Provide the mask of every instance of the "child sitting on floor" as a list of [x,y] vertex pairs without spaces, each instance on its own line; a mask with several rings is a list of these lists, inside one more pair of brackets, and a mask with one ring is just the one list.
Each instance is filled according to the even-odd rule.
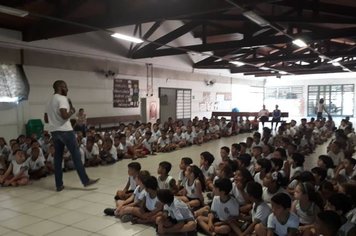
[[15,160],[12,160],[7,169],[4,175],[0,175],[0,184],[2,184],[5,186],[20,186],[29,184],[28,166],[26,162],[25,152],[19,149],[18,149],[14,151],[13,155],[15,155]]
[[299,223],[299,218],[295,214],[290,212],[291,203],[291,199],[288,194],[284,193],[278,193],[271,198],[272,206],[272,212],[268,218],[267,229],[261,224],[256,225],[256,234],[259,236],[263,236],[268,235],[266,236],[281,235],[279,236],[285,235],[292,236],[297,235],[298,231]]
[[228,221],[238,217],[239,213],[239,205],[236,199],[229,194],[232,188],[232,184],[230,180],[226,178],[220,179],[215,182],[214,187],[214,191],[216,195],[213,200],[211,207],[211,212],[206,216],[199,216],[197,219],[198,223],[203,230],[209,235],[224,234],[229,234],[231,230],[230,225],[229,227]]
[[137,184],[135,180],[137,176],[141,169],[141,167],[140,163],[136,162],[132,162],[128,164],[128,175],[129,175],[127,183],[123,190],[118,190],[115,196],[115,200],[125,200],[131,196],[133,192],[136,188]]
[[163,213],[162,215],[157,217],[156,221],[157,227],[157,231],[159,234],[176,233],[183,233],[188,232],[195,231],[196,227],[196,223],[193,215],[187,204],[176,198],[170,190],[166,189],[161,189],[157,191],[157,196],[160,202],[164,204]]
[[158,188],[161,189],[168,189],[172,191],[174,193],[176,193],[178,188],[177,187],[175,179],[171,176],[170,177],[169,173],[172,167],[171,163],[170,163],[166,161],[163,161],[159,163],[159,166],[157,171],[159,176],[158,177],[157,179],[158,183]]

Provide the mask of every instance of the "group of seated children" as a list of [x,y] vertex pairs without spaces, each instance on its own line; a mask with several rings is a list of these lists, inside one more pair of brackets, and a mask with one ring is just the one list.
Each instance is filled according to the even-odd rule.
[[[321,155],[317,165],[309,171],[304,169],[305,156],[298,152],[299,148],[290,136],[289,143],[279,143],[276,149],[273,142],[269,143],[255,139],[250,147],[245,143],[232,144],[231,150],[225,146],[220,149],[220,158],[215,158],[210,152],[201,152],[199,165],[194,164],[191,158],[187,157],[182,158],[179,166],[180,170],[177,180],[168,174],[173,166],[167,161],[159,163],[157,177],[151,176],[149,172],[141,169],[141,165],[137,162],[133,162],[128,165],[129,179],[124,189],[117,192],[115,196],[116,207],[104,209],[104,214],[118,217],[123,222],[150,224],[155,226],[158,234],[183,233],[199,230],[209,235],[277,235],[281,236],[288,235],[356,235],[356,157],[338,155],[331,146],[328,155]],[[336,136],[330,146],[342,140]]]

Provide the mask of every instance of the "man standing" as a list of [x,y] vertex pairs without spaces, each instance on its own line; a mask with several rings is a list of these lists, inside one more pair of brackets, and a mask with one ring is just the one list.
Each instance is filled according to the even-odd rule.
[[75,109],[72,105],[71,101],[67,97],[68,88],[65,82],[61,80],[58,80],[53,83],[54,94],[47,105],[45,116],[45,122],[49,124],[49,130],[51,133],[55,149],[54,160],[56,190],[61,192],[64,188],[63,179],[62,162],[65,145],[71,154],[73,162],[82,183],[85,187],[96,183],[100,179],[90,179],[87,175],[81,159],[79,148],[73,129],[70,122],[70,117],[75,113]]
[[272,114],[271,129],[271,130],[273,129],[273,125],[275,121],[276,123],[275,129],[276,131],[279,121],[280,123],[281,117],[281,112],[278,108],[280,107],[277,105],[275,106],[275,110],[273,110]]
[[262,122],[262,125],[264,129],[264,123],[268,121],[269,119],[269,112],[265,107],[265,105],[263,105],[263,109],[260,110],[258,114],[260,122]]

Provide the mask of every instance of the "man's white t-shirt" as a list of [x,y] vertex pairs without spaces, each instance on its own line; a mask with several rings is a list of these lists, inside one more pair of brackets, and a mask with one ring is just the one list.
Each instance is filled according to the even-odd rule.
[[73,129],[72,127],[69,119],[65,120],[61,117],[60,110],[61,109],[66,109],[69,113],[70,107],[67,97],[59,94],[54,94],[47,105],[46,110],[49,125],[48,128],[50,132],[57,131],[72,131]]

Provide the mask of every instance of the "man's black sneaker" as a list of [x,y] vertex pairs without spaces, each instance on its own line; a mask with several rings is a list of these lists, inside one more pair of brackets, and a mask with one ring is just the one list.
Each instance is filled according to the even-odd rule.
[[95,179],[89,179],[89,180],[85,185],[84,183],[84,187],[87,187],[96,183],[101,179],[99,178]]

